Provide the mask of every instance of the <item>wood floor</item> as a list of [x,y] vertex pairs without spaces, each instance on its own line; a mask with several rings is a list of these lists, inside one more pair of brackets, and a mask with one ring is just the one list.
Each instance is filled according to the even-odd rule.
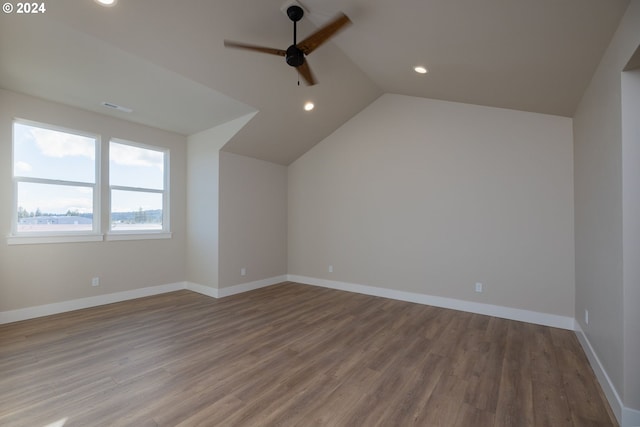
[[573,332],[484,316],[309,286],[287,283],[219,300],[183,291],[0,326],[0,426],[42,427],[59,421],[58,426],[407,426],[607,426],[616,425],[585,356]]

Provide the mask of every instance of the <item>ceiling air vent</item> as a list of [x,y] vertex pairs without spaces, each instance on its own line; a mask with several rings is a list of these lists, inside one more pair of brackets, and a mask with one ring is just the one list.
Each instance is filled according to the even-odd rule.
[[113,103],[107,102],[102,102],[101,105],[103,105],[105,107],[128,113],[131,113],[133,110],[129,108],[118,105]]

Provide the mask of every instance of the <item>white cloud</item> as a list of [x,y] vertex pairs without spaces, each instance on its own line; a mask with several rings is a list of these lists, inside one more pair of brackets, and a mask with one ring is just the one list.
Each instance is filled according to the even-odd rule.
[[29,163],[22,161],[18,161],[15,165],[16,172],[20,172],[25,173],[23,172],[28,172],[32,171],[33,168],[32,167]]
[[35,140],[38,147],[42,154],[49,157],[60,158],[71,156],[80,156],[87,157],[91,159],[95,159],[95,146],[92,138],[39,128],[31,128],[31,133]]
[[111,143],[110,146],[110,161],[120,165],[127,166],[157,167],[162,169],[164,165],[164,153],[157,151],[145,149],[123,144]]

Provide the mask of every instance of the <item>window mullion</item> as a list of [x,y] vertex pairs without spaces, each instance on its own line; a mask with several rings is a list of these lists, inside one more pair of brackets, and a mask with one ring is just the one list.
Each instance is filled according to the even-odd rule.
[[96,183],[79,182],[62,180],[48,179],[44,178],[22,177],[18,176],[13,178],[17,182],[23,182],[39,184],[62,185],[78,187],[87,187],[92,188],[96,187]]
[[149,193],[154,193],[163,194],[165,190],[152,189],[136,187],[121,186],[115,185],[111,185],[110,188],[111,190],[130,191]]

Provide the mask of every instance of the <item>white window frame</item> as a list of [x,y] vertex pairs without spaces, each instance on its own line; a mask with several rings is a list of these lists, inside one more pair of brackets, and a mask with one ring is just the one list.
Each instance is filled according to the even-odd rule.
[[[12,218],[11,233],[6,240],[8,244],[64,243],[69,242],[79,242],[102,241],[104,237],[101,233],[101,208],[100,204],[101,172],[101,140],[100,135],[75,129],[19,118],[14,118],[11,124],[12,140],[11,163],[12,189],[13,194],[12,201]],[[94,148],[95,152],[94,159],[94,184],[88,183],[43,178],[15,177],[15,123],[91,138],[95,141]],[[92,188],[93,206],[92,231],[62,231],[18,232],[18,186],[20,182],[29,183],[57,185]]]
[[[109,155],[107,159],[107,164],[110,164],[110,147],[112,142],[118,144],[127,145],[148,150],[161,152],[164,154],[163,177],[163,190],[116,185],[112,185],[109,181],[108,200],[108,230],[106,234],[106,240],[129,240],[152,239],[166,239],[172,236],[170,225],[170,150],[164,147],[156,146],[132,141],[118,138],[111,138],[109,142]],[[163,199],[162,208],[162,230],[112,230],[111,213],[112,215],[112,204],[111,202],[113,190],[132,191],[161,194]]]

